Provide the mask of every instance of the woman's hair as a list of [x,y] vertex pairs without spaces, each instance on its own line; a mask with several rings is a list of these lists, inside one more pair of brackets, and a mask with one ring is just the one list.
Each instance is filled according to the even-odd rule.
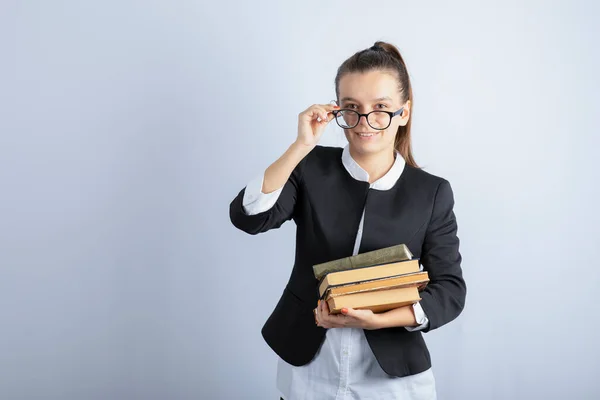
[[342,64],[338,69],[335,81],[336,96],[339,100],[339,86],[340,80],[345,74],[357,72],[361,73],[375,70],[390,71],[394,72],[398,80],[398,87],[400,94],[402,103],[410,100],[410,108],[411,116],[405,126],[400,126],[396,135],[394,148],[402,155],[408,165],[418,168],[416,163],[412,154],[411,139],[410,132],[411,134],[412,111],[414,107],[412,90],[406,65],[399,51],[394,45],[381,41],[377,41],[372,47],[358,52],[353,55],[345,61]]

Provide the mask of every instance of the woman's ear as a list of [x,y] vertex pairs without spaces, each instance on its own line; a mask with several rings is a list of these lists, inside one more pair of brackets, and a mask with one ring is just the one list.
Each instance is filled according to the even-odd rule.
[[411,102],[412,101],[408,100],[403,107],[403,113],[402,111],[400,126],[405,126],[408,122],[410,117],[411,111]]
[[400,116],[400,121],[399,126],[406,126],[407,123],[408,125],[408,121],[410,118],[410,100],[407,100],[402,107],[402,113]]
[[404,118],[408,119],[410,117],[411,105],[411,100],[407,100],[407,101],[404,106],[404,110],[402,114],[402,118],[404,119]]

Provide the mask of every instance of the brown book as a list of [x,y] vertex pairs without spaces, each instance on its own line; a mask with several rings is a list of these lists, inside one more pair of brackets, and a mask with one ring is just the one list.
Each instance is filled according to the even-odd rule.
[[405,244],[400,244],[394,246],[378,249],[376,250],[322,263],[313,266],[313,272],[316,279],[320,280],[326,275],[330,273],[352,269],[408,260],[412,259],[412,254]]
[[424,271],[425,272],[418,272],[371,280],[359,283],[351,283],[330,287],[325,291],[325,298],[335,297],[345,295],[370,291],[388,290],[388,289],[412,286],[417,286],[418,290],[422,290],[426,286],[429,281],[428,272]]
[[384,290],[357,293],[328,298],[327,302],[331,314],[339,314],[343,308],[364,309],[371,309],[374,313],[378,313],[413,304],[421,300],[417,286],[406,287]]
[[368,267],[359,268],[330,273],[326,275],[319,285],[319,297],[323,297],[328,287],[351,283],[355,283],[405,274],[419,272],[419,259],[410,260]]

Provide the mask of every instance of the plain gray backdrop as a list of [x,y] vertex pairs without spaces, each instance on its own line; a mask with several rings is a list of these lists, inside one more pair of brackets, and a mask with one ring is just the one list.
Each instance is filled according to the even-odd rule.
[[[596,399],[600,397],[599,216],[598,107],[600,57],[597,50],[599,5],[591,1],[320,2],[88,1],[6,1],[0,7],[0,399],[275,399],[276,358],[259,333],[292,271],[294,223],[253,237],[235,229],[229,221],[229,203],[250,179],[262,173],[295,139],[298,113],[312,104],[332,101],[336,68],[350,55],[383,39],[398,46],[408,66],[414,87],[413,141],[416,160],[425,170],[448,179],[453,185],[468,294],[465,312],[451,324],[424,335],[431,350],[440,399]],[[343,133],[331,124],[321,141],[323,145],[344,146]]]

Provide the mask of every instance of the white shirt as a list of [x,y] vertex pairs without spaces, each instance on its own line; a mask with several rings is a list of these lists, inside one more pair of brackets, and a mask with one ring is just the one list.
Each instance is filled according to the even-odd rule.
[[[390,400],[433,400],[437,398],[433,373],[431,369],[418,374],[404,377],[396,377],[386,374],[379,365],[371,349],[361,328],[331,328],[327,330],[324,342],[314,358],[309,364],[298,367],[289,364],[280,358],[278,362],[277,375],[277,387],[284,400],[353,400],[357,399]],[[262,193],[264,174],[254,179],[247,185],[243,201],[243,206],[246,213],[252,215],[269,210],[276,202],[283,188],[267,194]],[[406,162],[397,151],[394,164],[385,175],[370,185],[371,190],[388,190],[392,188],[401,175]],[[354,179],[367,182],[370,176],[351,156],[347,144],[342,153],[342,161],[345,168]],[[405,328],[409,330],[420,330],[427,326],[429,322],[420,304],[414,304],[415,317],[419,326]],[[364,214],[364,209],[356,237],[353,255],[357,254],[361,243]]]

